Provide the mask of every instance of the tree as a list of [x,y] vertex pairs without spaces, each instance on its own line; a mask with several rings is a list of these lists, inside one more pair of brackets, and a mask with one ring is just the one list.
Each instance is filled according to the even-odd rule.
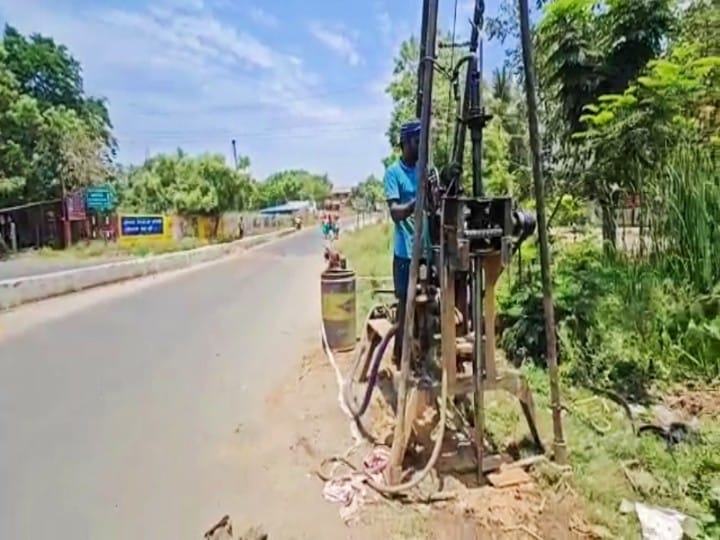
[[597,148],[581,145],[582,137],[577,136],[588,128],[582,117],[588,107],[605,94],[622,94],[649,62],[661,54],[664,40],[671,34],[673,17],[673,2],[669,0],[608,0],[599,3],[593,0],[556,0],[547,3],[536,33],[541,52],[539,73],[545,99],[550,101],[545,108],[547,132],[553,134],[555,148],[564,150],[555,164],[570,168],[581,177],[580,190],[584,196],[599,203],[603,213],[603,238],[609,247],[614,248],[616,239],[615,210],[618,193],[627,187],[626,162],[618,161],[611,167],[604,167],[602,175],[595,164],[598,159],[606,160],[607,156],[596,153]]
[[[492,149],[486,144],[483,150],[483,178],[493,183],[495,188],[513,185],[517,175],[526,174],[527,155],[524,151],[525,129],[513,116],[519,112],[517,97],[512,95],[515,89],[506,84],[496,99],[490,99],[490,93],[483,83],[483,92],[489,111],[501,117],[493,124],[490,145],[497,143]],[[433,124],[431,146],[433,165],[439,169],[448,165],[451,157],[454,125],[458,103],[448,74],[453,70],[454,65],[461,56],[460,52],[453,53],[449,48],[440,48],[437,52],[437,63],[440,73],[434,78],[433,99]],[[419,54],[419,43],[412,37],[402,43],[396,56],[393,77],[387,89],[394,105],[387,134],[393,151],[384,161],[385,167],[399,157],[398,143],[400,127],[403,123],[414,118],[416,109],[417,69]],[[472,184],[472,149],[470,137],[467,135],[463,164],[463,186],[469,191]],[[464,70],[460,70],[457,89],[464,87]],[[450,36],[445,33],[443,41],[450,42]],[[504,152],[496,152],[498,145],[504,147]],[[488,179],[488,172],[492,169],[494,178]],[[500,157],[504,160],[502,164],[493,163]],[[507,126],[513,130],[512,135],[507,132]],[[517,152],[510,156],[506,154],[511,151]]]
[[207,154],[196,157],[190,156],[179,150],[173,155],[159,155],[150,159],[141,167],[130,171],[123,199],[124,206],[133,210],[159,213],[176,212],[189,215],[205,215],[215,218],[216,232],[220,217],[224,212],[242,210],[250,208],[254,200],[255,188],[247,170],[250,164],[248,157],[239,157],[237,168],[229,166],[222,155]]
[[292,200],[310,200],[320,203],[331,193],[332,185],[327,175],[317,175],[304,170],[288,170],[276,173],[272,175],[258,185],[258,196],[260,206],[264,207],[282,204]]
[[68,189],[105,181],[114,150],[109,114],[103,100],[84,95],[80,65],[70,54],[66,48],[43,36],[34,35],[27,39],[10,26],[6,26],[0,49],[0,206],[26,203],[58,197],[63,183]]
[[384,191],[384,187],[382,181],[373,175],[370,175],[363,181],[356,186],[352,191],[352,199],[355,206],[359,208],[376,208],[385,200]]

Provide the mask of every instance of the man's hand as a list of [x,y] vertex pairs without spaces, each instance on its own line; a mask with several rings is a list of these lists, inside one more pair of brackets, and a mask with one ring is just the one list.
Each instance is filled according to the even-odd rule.
[[415,199],[406,203],[402,204],[395,200],[390,201],[389,204],[391,218],[396,222],[403,221],[407,219],[413,215],[415,207]]

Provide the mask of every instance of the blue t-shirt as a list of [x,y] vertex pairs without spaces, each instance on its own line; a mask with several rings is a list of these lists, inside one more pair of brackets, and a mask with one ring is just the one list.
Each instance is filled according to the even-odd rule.
[[[415,167],[410,167],[404,164],[402,160],[398,160],[387,168],[384,178],[384,187],[386,200],[398,200],[400,204],[405,204],[416,198],[418,180]],[[414,230],[414,218],[412,215],[406,219],[395,223],[394,244],[394,256],[408,259],[412,258],[412,250]],[[426,244],[429,239],[426,228],[424,238]]]

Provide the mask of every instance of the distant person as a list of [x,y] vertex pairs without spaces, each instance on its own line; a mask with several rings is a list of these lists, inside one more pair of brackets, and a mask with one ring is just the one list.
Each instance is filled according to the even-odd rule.
[[406,123],[401,127],[399,140],[401,157],[387,168],[384,177],[384,191],[394,225],[393,250],[393,276],[395,295],[398,301],[397,318],[399,329],[396,334],[394,346],[394,360],[399,366],[402,349],[403,329],[411,260],[413,251],[414,217],[418,180],[416,169],[419,152],[419,142],[421,129],[420,122],[416,120]]

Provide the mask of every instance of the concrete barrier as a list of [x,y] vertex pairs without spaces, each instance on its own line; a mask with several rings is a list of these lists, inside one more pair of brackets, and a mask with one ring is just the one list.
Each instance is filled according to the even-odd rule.
[[180,269],[217,259],[238,250],[244,250],[293,233],[295,229],[284,230],[242,239],[234,242],[206,246],[190,250],[140,258],[45,274],[0,280],[0,311],[9,309],[24,304],[70,293],[94,287],[168,271]]

